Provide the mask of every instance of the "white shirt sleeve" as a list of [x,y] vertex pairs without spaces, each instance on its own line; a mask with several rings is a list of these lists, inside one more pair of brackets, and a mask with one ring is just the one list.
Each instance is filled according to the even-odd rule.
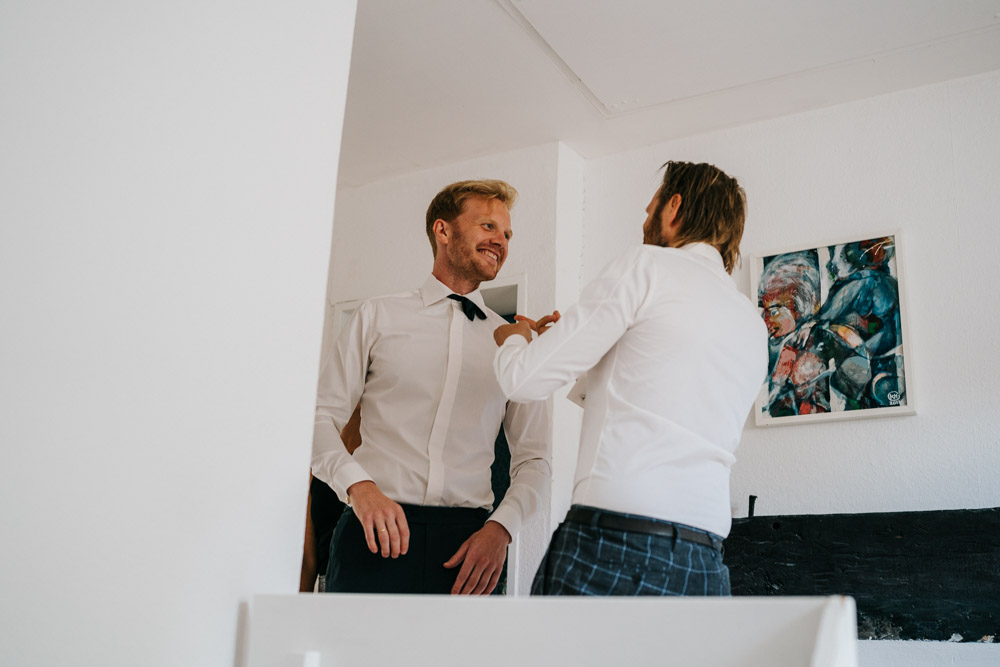
[[349,419],[363,392],[370,346],[371,315],[367,304],[362,304],[354,313],[341,333],[322,369],[319,377],[313,439],[312,474],[332,488],[344,503],[348,502],[347,489],[356,482],[370,480],[371,476],[349,454],[341,438],[340,434]]
[[505,527],[512,537],[520,531],[525,519],[537,513],[548,500],[551,481],[551,407],[549,402],[521,403],[509,402],[503,424],[511,454],[510,469],[511,483],[503,500],[489,518]]
[[580,301],[569,309],[546,333],[530,344],[522,336],[510,336],[498,350],[494,358],[494,371],[506,396],[514,401],[533,401],[543,399],[592,368],[633,324],[650,288],[649,272],[641,270],[643,257],[639,248],[626,253],[609,264],[582,292]]

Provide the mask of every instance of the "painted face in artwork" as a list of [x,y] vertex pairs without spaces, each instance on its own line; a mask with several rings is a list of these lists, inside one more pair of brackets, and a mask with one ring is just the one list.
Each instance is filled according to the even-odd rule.
[[797,321],[794,299],[785,291],[765,293],[761,298],[761,306],[763,310],[763,318],[770,337],[776,339],[782,338],[796,329]]
[[845,245],[839,245],[830,247],[830,258],[826,265],[829,274],[832,279],[836,280],[845,278],[853,272],[856,268],[849,260],[845,253]]
[[452,233],[452,240],[446,245],[447,261],[455,275],[476,283],[494,280],[507,257],[509,239],[512,235],[509,211],[503,203],[496,199],[474,197],[465,201],[462,212],[449,226]]

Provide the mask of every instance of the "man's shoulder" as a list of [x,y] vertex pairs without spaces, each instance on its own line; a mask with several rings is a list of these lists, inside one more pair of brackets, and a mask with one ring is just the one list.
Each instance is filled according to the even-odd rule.
[[418,289],[408,290],[408,291],[382,295],[372,297],[362,300],[358,306],[359,310],[372,312],[386,308],[404,307],[411,304],[420,302],[420,294]]
[[413,291],[382,295],[359,300],[349,314],[350,320],[356,322],[361,331],[367,331],[371,333],[393,326],[397,323],[409,321],[411,313],[416,313],[421,302],[417,289]]
[[645,244],[632,246],[621,252],[606,266],[605,271],[614,274],[627,274],[649,270],[665,261],[677,261],[662,251],[673,249]]

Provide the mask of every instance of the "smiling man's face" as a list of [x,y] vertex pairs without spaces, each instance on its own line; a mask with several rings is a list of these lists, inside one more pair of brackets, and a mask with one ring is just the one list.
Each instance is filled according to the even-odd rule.
[[505,261],[512,232],[509,211],[503,203],[496,199],[487,199],[480,197],[471,197],[464,202],[462,213],[449,224],[452,236],[444,249],[450,270],[457,277],[476,284],[494,279]]

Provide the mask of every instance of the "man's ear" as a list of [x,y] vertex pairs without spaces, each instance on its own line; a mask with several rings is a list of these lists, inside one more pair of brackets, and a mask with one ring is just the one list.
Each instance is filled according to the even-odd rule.
[[667,201],[662,211],[661,218],[661,222],[665,227],[671,227],[680,222],[676,218],[682,202],[682,198],[679,193],[675,193]]
[[450,230],[447,222],[440,218],[435,220],[432,226],[432,230],[434,234],[437,245],[447,245],[450,238]]

